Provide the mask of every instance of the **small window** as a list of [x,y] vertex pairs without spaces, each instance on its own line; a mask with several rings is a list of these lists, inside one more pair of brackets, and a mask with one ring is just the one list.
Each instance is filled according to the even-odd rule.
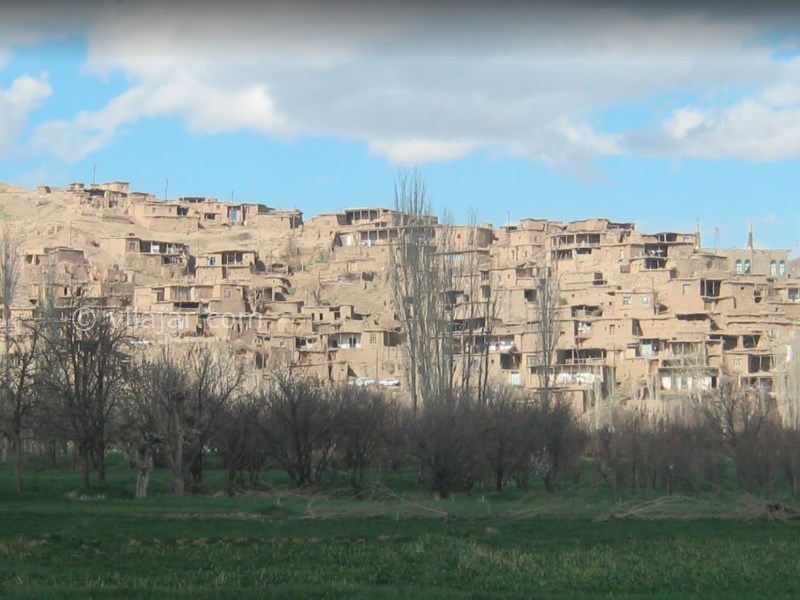
[[743,263],[741,259],[737,259],[735,265],[736,273],[739,274],[743,274],[744,272],[744,268]]
[[751,261],[748,259],[744,261],[744,273],[748,275],[751,271]]
[[214,266],[216,263],[216,257],[212,257],[214,256],[208,258],[208,263],[210,266]]
[[778,275],[782,277],[786,275],[786,265],[785,261],[781,260],[779,263],[778,270]]
[[778,272],[778,268],[777,261],[773,260],[770,263],[770,275],[773,276],[777,276]]
[[372,344],[376,344],[377,340],[377,338],[376,334],[371,334],[370,337],[370,343]]
[[227,287],[225,288],[224,289],[224,297],[227,298],[231,298],[231,289]]
[[690,290],[690,284],[686,283],[684,283],[683,286],[683,294],[685,295],[689,294]]
[[647,296],[642,296],[641,299],[641,304],[644,305],[648,305],[649,303],[649,297]]
[[628,296],[624,296],[622,299],[622,305],[626,306],[631,304],[631,298]]

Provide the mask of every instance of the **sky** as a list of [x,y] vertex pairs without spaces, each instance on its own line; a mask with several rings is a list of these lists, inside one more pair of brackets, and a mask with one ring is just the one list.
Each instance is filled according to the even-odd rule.
[[405,2],[393,8],[373,2],[161,2],[48,0],[4,7],[0,13],[0,181],[29,187],[122,180],[160,197],[202,195],[302,209],[307,219],[321,212],[361,206],[393,206],[397,170],[416,168],[425,181],[432,205],[461,223],[474,217],[497,226],[529,217],[572,220],[599,216],[634,222],[642,232],[693,231],[699,221],[705,246],[743,247],[751,222],[757,246],[788,248],[800,255],[800,7],[791,3],[673,2],[661,6],[640,2]]

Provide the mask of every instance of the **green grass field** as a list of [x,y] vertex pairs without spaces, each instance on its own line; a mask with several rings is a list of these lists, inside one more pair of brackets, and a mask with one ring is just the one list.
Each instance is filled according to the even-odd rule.
[[346,491],[300,495],[280,485],[280,477],[271,478],[267,491],[230,498],[220,494],[180,498],[165,495],[166,480],[161,473],[154,482],[151,499],[132,500],[133,473],[115,466],[105,489],[79,494],[77,472],[27,472],[25,494],[14,493],[10,470],[0,467],[0,596],[34,598],[137,597],[290,597],[363,598],[408,597],[726,597],[800,596],[800,521],[764,517],[760,501],[731,491],[712,495],[615,497],[596,486],[566,490],[550,498],[538,491],[529,493],[481,494],[439,502],[426,492],[406,489],[400,494],[377,486],[365,500],[356,500]]

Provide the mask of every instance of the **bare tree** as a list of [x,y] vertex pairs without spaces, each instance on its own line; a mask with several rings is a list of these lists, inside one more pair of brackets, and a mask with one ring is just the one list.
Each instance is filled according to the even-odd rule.
[[[262,409],[256,396],[250,395],[226,406],[221,416],[219,425],[211,440],[220,455],[227,474],[226,486],[229,495],[235,495],[237,489],[257,487],[261,471],[265,468],[269,455],[269,450],[259,427]],[[245,473],[249,476],[246,482],[244,478]]]
[[561,302],[559,277],[553,272],[552,267],[547,264],[540,267],[533,304],[534,316],[537,324],[539,375],[539,389],[541,397],[546,403],[550,402],[554,379],[555,351],[560,335],[559,307]]
[[339,425],[341,436],[341,454],[345,468],[349,471],[351,486],[359,497],[364,493],[366,470],[373,465],[377,456],[385,446],[391,425],[393,407],[384,394],[364,387],[357,387],[346,385],[339,385],[331,391],[332,395],[339,397],[333,401],[340,409]]
[[126,374],[129,357],[127,353],[127,333],[124,320],[107,309],[94,308],[78,304],[58,310],[31,324],[40,351],[37,372],[42,391],[48,392],[57,403],[55,408],[66,426],[68,435],[76,448],[81,469],[81,482],[84,489],[89,487],[90,460],[94,465],[99,485],[105,485],[105,457],[112,418]]
[[0,293],[2,293],[2,299],[5,343],[5,353],[9,354],[11,343],[12,317],[11,308],[16,292],[19,279],[20,261],[15,239],[7,223],[3,229],[3,235],[0,244]]
[[456,287],[463,291],[461,305],[456,307],[456,315],[461,329],[457,333],[457,351],[460,355],[461,387],[474,389],[479,402],[484,401],[489,391],[489,345],[498,311],[498,296],[495,291],[491,274],[491,262],[487,255],[485,261],[479,253],[479,234],[476,215],[472,211],[469,223],[469,237],[464,259],[458,265],[458,271],[454,273]]
[[230,354],[204,346],[193,345],[179,348],[163,347],[138,367],[130,395],[131,405],[127,412],[129,441],[141,475],[136,489],[145,494],[154,455],[157,451],[163,455],[172,478],[172,492],[179,496],[184,495],[186,479],[192,474],[197,489],[202,483],[202,455],[219,425],[224,409],[234,398],[243,379],[243,371]]
[[707,418],[723,441],[735,466],[738,480],[745,488],[750,489],[769,483],[779,462],[778,434],[775,427],[778,416],[774,414],[764,397],[756,390],[743,387],[737,380],[726,374],[719,378],[717,388],[713,397],[703,406]]
[[36,393],[33,385],[36,372],[37,359],[36,336],[17,335],[6,339],[7,351],[3,358],[3,368],[0,374],[0,430],[12,445],[15,486],[18,492],[23,492],[22,463],[23,435],[30,427],[35,405]]
[[340,408],[319,380],[295,375],[284,371],[273,374],[271,385],[264,393],[261,401],[264,406],[264,411],[260,426],[271,453],[287,474],[294,485],[300,487],[319,483],[328,470],[341,440],[340,426]]
[[29,349],[22,346],[19,338],[14,338],[12,331],[12,315],[11,308],[18,284],[20,263],[15,239],[8,225],[4,224],[0,247],[0,289],[3,313],[4,356],[2,362],[2,387],[3,431],[12,446],[16,490],[22,492],[21,457],[21,439],[23,420],[26,416],[30,398],[29,389],[29,381],[33,363],[33,354]]
[[515,470],[519,470],[527,460],[528,444],[531,434],[530,404],[526,402],[511,387],[490,387],[483,400],[486,432],[481,445],[488,467],[491,472],[495,491],[502,492],[505,483]]
[[407,353],[412,409],[416,412],[418,405],[435,396],[442,397],[452,395],[455,371],[453,317],[455,305],[452,295],[456,288],[457,261],[461,258],[452,251],[449,226],[436,226],[436,219],[431,216],[431,209],[424,182],[416,172],[401,171],[398,175],[395,188],[395,205],[402,221],[398,237],[394,242],[390,253],[391,267],[391,287],[395,306],[406,336],[404,347]]
[[177,495],[183,495],[186,472],[184,453],[189,419],[187,407],[191,384],[185,369],[166,348],[162,347],[154,357],[148,357],[137,368],[131,385],[123,421],[125,434],[123,439],[130,450],[138,471],[136,498],[146,497],[155,454],[161,451],[172,477],[172,491]]
[[451,396],[430,398],[412,421],[413,452],[423,473],[428,477],[429,486],[443,498],[448,497],[458,488],[468,492],[482,476],[484,462],[481,450],[486,430],[483,407],[474,399],[469,390],[459,389]]
[[227,405],[233,401],[239,392],[244,381],[243,365],[237,362],[233,353],[216,348],[193,346],[188,354],[188,366],[191,385],[190,407],[192,434],[185,449],[187,462],[190,468],[194,490],[198,492],[203,483],[203,461],[205,450],[219,422],[219,418]]
[[537,465],[537,470],[544,483],[547,493],[553,493],[556,489],[558,477],[564,471],[578,472],[578,464],[589,438],[577,422],[571,406],[560,397],[542,396],[534,407],[533,418],[536,435],[530,437],[539,441],[539,447],[533,449],[531,454]]
[[162,453],[173,478],[173,489],[182,495],[184,478],[183,467],[183,424],[185,419],[181,411],[189,392],[189,384],[184,372],[162,348],[156,357],[143,357],[141,362],[135,366],[123,398],[120,417],[121,427],[120,443],[130,456],[133,464],[137,470],[137,479],[135,489],[135,498],[140,499],[147,496],[156,454]]

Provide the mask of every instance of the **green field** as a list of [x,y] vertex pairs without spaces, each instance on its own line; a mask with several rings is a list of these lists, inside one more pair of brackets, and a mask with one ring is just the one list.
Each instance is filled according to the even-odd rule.
[[550,497],[537,490],[526,494],[514,490],[501,495],[480,494],[440,501],[401,478],[389,488],[376,485],[365,500],[357,500],[346,490],[299,494],[284,487],[277,476],[268,482],[266,491],[229,498],[221,494],[176,498],[166,495],[166,479],[156,478],[151,499],[132,500],[133,474],[120,466],[111,471],[107,489],[78,494],[78,474],[70,471],[27,472],[25,494],[15,494],[9,469],[0,469],[0,594],[4,597],[195,597],[327,597],[331,598],[438,597],[771,597],[800,595],[800,521],[768,516],[760,500],[731,491],[711,495],[615,497],[596,486],[569,489]]

